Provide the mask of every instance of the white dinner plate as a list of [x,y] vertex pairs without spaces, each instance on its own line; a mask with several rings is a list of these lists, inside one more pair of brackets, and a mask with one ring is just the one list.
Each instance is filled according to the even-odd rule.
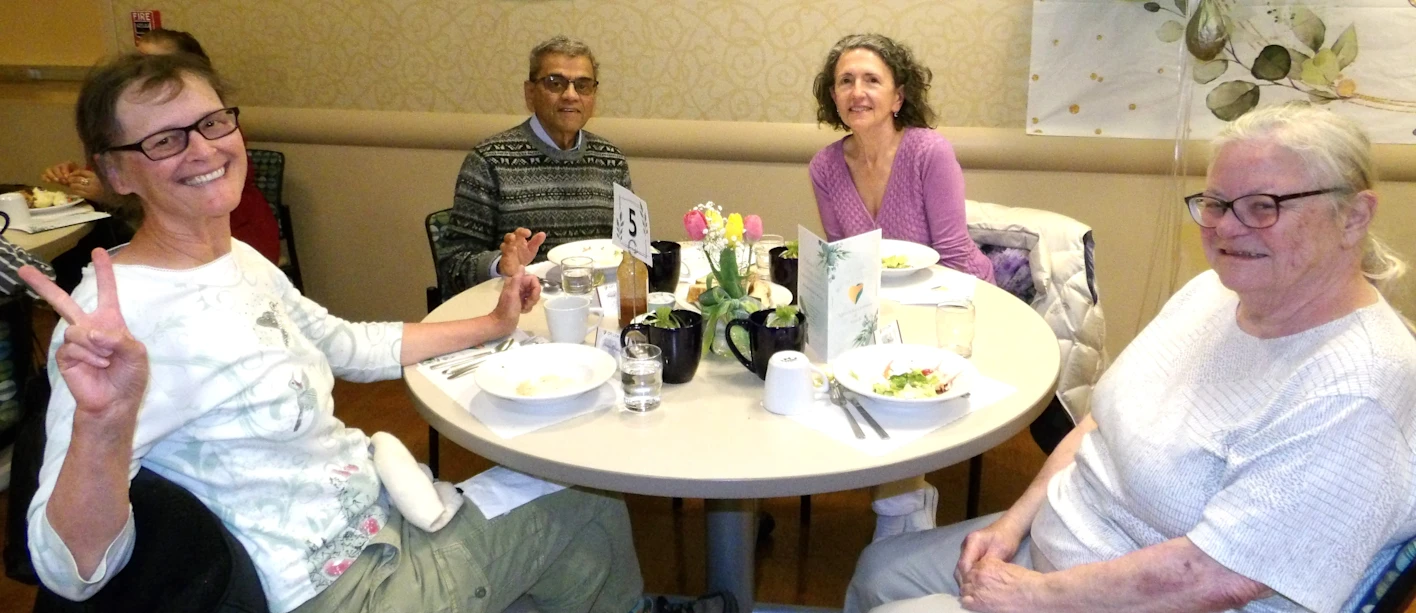
[[[776,307],[790,304],[792,300],[792,292],[784,286],[774,283],[769,284],[769,307]],[[675,290],[677,308],[692,311],[696,313],[701,312],[698,306],[688,301],[687,296],[691,284],[685,283],[680,283]]]
[[[561,401],[590,391],[609,380],[618,371],[615,359],[600,349],[586,345],[562,343],[547,343],[532,345],[526,345],[494,355],[486,360],[474,373],[474,381],[482,391],[520,406],[537,407],[557,404]],[[532,391],[525,388],[528,383]]]
[[[940,257],[937,251],[928,246],[906,241],[890,239],[882,239],[880,246],[880,255],[882,259],[881,273],[883,278],[894,278],[906,276],[935,264],[939,261]],[[887,268],[884,264],[884,259],[892,256],[903,256],[907,258],[907,266],[903,268]]]
[[[898,410],[911,410],[937,406],[944,402],[968,394],[977,375],[977,369],[966,359],[946,349],[925,345],[899,344],[886,344],[854,348],[840,354],[830,362],[833,374],[845,388],[883,408]],[[935,368],[945,373],[959,373],[947,391],[941,395],[929,398],[905,399],[876,393],[873,389],[874,384],[885,380],[884,373],[891,362],[913,368]]]
[[39,208],[30,207],[30,214],[33,216],[37,215],[42,216],[52,214],[70,209],[84,202],[83,198],[76,196],[70,195],[68,199],[63,203],[51,207]]
[[620,248],[614,245],[611,239],[592,239],[563,244],[551,249],[547,254],[547,259],[559,266],[564,258],[576,256],[592,257],[595,269],[613,269],[618,266],[622,258]]

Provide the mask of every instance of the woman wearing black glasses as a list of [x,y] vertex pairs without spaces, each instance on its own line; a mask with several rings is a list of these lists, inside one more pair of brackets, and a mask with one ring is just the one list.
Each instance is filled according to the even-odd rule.
[[399,377],[402,366],[508,334],[540,296],[533,276],[508,276],[496,309],[484,317],[441,323],[352,323],[337,318],[299,293],[275,266],[231,234],[230,217],[246,184],[247,158],[237,110],[229,106],[211,66],[187,54],[122,57],[93,71],[80,93],[76,121],[86,152],[109,189],[138,199],[146,218],[130,243],[111,257],[95,249],[93,266],[70,297],[31,268],[21,274],[65,319],[54,331],[46,453],[28,516],[30,555],[45,586],[72,600],[88,599],[127,564],[136,538],[129,502],[129,480],[142,466],[189,490],[220,518],[250,553],[271,611],[416,610],[502,610],[525,593],[544,611],[630,613],[647,609],[624,504],[618,497],[570,488],[547,495],[490,520],[467,504],[436,531],[424,531],[393,508],[371,458],[369,437],[334,418],[333,377],[369,381]]
[[1259,109],[1231,123],[1216,140],[1205,191],[1184,199],[1201,232],[1211,268],[1184,286],[1105,373],[1092,396],[1092,413],[1059,445],[1025,494],[1005,513],[875,544],[863,554],[847,597],[846,611],[1208,611],[1355,611],[1416,525],[1416,338],[1384,296],[1406,266],[1368,231],[1378,209],[1368,139],[1355,123],[1320,107],[1300,104]]
[[[66,160],[47,169],[41,175],[42,181],[64,186],[65,190],[83,198],[102,210],[109,210],[122,220],[94,230],[94,239],[80,243],[76,249],[56,260],[61,288],[72,289],[77,283],[79,269],[90,261],[87,252],[94,247],[112,247],[128,241],[141,219],[141,210],[123,210],[121,197],[107,189],[91,167]],[[248,165],[247,180],[242,192],[240,203],[231,215],[232,235],[251,246],[272,262],[279,264],[280,256],[279,228],[270,204],[255,184],[254,168]],[[137,52],[147,55],[188,53],[210,63],[209,58],[197,40],[185,31],[158,29],[146,33],[137,45]]]

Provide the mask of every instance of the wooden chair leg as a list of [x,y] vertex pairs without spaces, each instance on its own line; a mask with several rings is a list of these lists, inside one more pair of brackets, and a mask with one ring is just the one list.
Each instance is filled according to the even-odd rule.
[[434,479],[438,478],[439,472],[439,448],[440,436],[436,429],[430,426],[428,431],[429,441],[429,446],[428,459],[427,463]]
[[981,454],[970,459],[966,506],[966,519],[972,519],[978,517],[979,513],[981,482],[983,463],[983,458]]

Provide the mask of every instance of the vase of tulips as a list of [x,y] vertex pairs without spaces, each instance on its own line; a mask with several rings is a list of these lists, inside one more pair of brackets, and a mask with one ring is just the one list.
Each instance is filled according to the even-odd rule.
[[[711,335],[711,342],[704,342],[704,350],[725,356],[731,356],[725,329],[728,322],[738,318],[744,318],[764,307],[760,301],[748,294],[748,273],[751,269],[752,242],[762,236],[762,223],[757,215],[742,216],[736,213],[724,216],[719,206],[710,201],[693,207],[684,217],[684,226],[690,239],[701,241],[712,272],[706,280],[707,289],[696,300],[704,319],[705,334]],[[740,350],[747,350],[746,338],[731,340],[738,343]]]

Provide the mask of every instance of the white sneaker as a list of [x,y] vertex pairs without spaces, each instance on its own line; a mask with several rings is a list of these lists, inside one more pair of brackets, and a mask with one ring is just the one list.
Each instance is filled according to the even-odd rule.
[[877,522],[873,542],[903,533],[927,530],[936,527],[938,492],[936,488],[927,484],[924,488],[872,502],[872,508],[877,514]]

